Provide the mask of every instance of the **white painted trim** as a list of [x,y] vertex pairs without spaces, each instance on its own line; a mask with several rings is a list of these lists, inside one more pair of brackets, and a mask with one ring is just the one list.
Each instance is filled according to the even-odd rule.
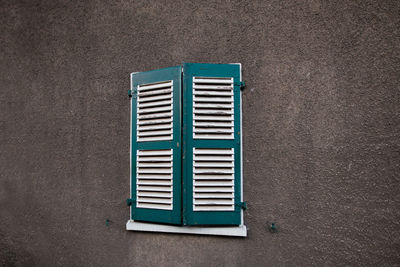
[[[130,149],[129,147],[130,153],[130,171],[129,175],[130,179],[130,193],[129,198],[133,197],[132,196],[132,105],[133,97],[130,97]],[[130,85],[131,91],[133,94],[133,83],[132,74],[134,73],[131,73],[130,76]],[[132,210],[131,206],[129,206],[130,216],[131,219],[132,217]]]
[[[242,124],[243,126],[242,113],[243,108],[242,103],[242,90],[240,90],[240,133],[241,157],[241,163],[240,161],[241,167],[241,201],[242,203],[244,198],[243,195],[243,191],[244,193],[243,186],[243,179],[244,181],[243,172],[243,129]],[[244,221],[244,212],[242,208],[241,210],[241,222],[240,226],[244,226],[245,228]],[[240,80],[242,83],[242,64],[240,63],[228,63],[231,64],[235,64],[239,65],[240,69]]]
[[186,234],[212,235],[226,236],[247,237],[247,231],[246,226],[242,225],[238,226],[234,226],[228,227],[229,226],[219,227],[201,227],[181,226],[177,226],[157,224],[150,223],[138,222],[132,220],[128,220],[126,226],[126,230],[136,231],[155,232],[175,233]]
[[[242,103],[242,91],[240,88],[240,141],[241,149],[240,147],[241,157],[241,163],[240,161],[241,167],[241,202],[243,202],[243,191],[244,193],[243,186],[243,179],[244,181],[243,172],[243,129],[242,124],[243,126],[242,111],[243,110]],[[241,213],[241,225],[244,225],[244,212],[242,208]],[[242,67],[241,63],[238,63],[240,67],[240,80],[242,83]]]
[[[130,149],[129,147],[130,153],[130,175],[129,173],[130,181],[130,193],[129,198],[133,197],[132,196],[132,118],[132,111],[133,99],[133,95],[130,99]],[[130,87],[133,94],[134,89],[133,86],[133,74],[140,73],[138,72],[132,72],[130,75]],[[129,205],[130,214],[130,218],[132,218],[132,209]]]

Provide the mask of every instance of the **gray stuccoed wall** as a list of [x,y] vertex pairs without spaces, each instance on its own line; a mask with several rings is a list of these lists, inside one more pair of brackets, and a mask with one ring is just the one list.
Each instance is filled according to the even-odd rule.
[[[0,265],[131,266],[264,266],[355,265],[372,266],[400,264],[400,30],[400,5],[398,1],[137,1],[3,1],[0,6]],[[129,194],[129,73],[177,65],[182,62],[241,63],[247,87],[243,93],[244,161],[244,195],[249,207],[244,216],[250,233],[246,239],[235,238],[127,232],[124,226],[130,214],[125,202]],[[280,232],[271,235],[266,222],[276,222]],[[106,227],[106,218],[112,223]]]

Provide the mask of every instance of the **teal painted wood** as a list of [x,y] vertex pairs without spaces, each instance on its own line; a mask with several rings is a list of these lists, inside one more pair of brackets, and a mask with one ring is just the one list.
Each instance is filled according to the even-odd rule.
[[[181,118],[181,84],[182,66],[177,66],[163,69],[131,74],[131,89],[133,94],[132,101],[132,145],[131,150],[132,155],[131,160],[131,198],[136,200],[136,173],[137,161],[136,163],[137,150],[169,149],[173,149],[173,210],[167,210],[143,208],[138,208],[135,201],[131,207],[131,219],[141,221],[153,222],[171,224],[182,224],[182,219],[181,212],[182,208],[181,203],[182,202],[181,187],[182,182],[181,177],[181,127],[182,123]],[[165,141],[151,141],[137,142],[137,101],[137,89],[138,85],[167,81],[173,80],[173,140]]]
[[[189,63],[184,63],[183,66],[183,225],[237,225],[241,224],[241,209],[238,204],[241,202],[241,169],[240,118],[241,109],[240,104],[240,64],[211,64]],[[193,211],[193,148],[234,148],[235,173],[234,178],[234,195],[235,207],[234,211]],[[234,77],[234,139],[230,140],[203,140],[193,139],[193,76],[206,77]]]

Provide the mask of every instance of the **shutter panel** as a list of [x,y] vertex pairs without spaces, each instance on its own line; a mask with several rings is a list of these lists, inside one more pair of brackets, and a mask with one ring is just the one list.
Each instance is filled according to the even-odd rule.
[[181,116],[181,81],[182,69],[180,66],[163,69],[131,74],[131,87],[133,93],[132,102],[131,153],[131,198],[135,200],[131,208],[131,216],[132,220],[173,224],[181,224]]
[[240,64],[206,64],[184,63],[183,93],[184,117],[183,138],[184,142],[183,173],[184,200],[183,213],[183,224],[188,225],[241,225],[241,210],[239,206],[241,199],[241,174],[240,101]]

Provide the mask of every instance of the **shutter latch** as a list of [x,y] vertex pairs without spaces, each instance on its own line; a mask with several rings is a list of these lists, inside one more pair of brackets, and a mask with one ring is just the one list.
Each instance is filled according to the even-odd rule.
[[242,91],[245,87],[245,82],[243,81],[239,81],[241,82],[235,82],[234,84],[235,86],[239,86]]
[[247,209],[247,203],[245,202],[238,202],[240,203],[236,203],[235,205],[245,210]]
[[130,206],[135,203],[136,199],[132,198],[126,200],[128,206]]
[[128,90],[128,95],[130,99],[132,96],[132,90]]

